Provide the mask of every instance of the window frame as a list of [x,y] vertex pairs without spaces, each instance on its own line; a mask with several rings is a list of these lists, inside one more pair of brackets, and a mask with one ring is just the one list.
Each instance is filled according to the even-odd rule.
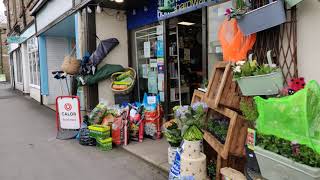
[[27,54],[28,62],[29,66],[28,67],[30,72],[29,77],[30,78],[29,82],[29,86],[31,87],[40,89],[40,64],[38,50],[38,45],[37,38],[35,37],[31,37],[31,38],[27,40]]

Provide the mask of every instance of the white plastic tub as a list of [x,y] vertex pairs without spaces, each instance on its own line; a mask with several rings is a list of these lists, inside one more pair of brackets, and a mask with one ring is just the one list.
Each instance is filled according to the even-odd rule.
[[263,149],[259,147],[255,147],[255,152],[262,176],[270,180],[320,180],[320,168],[315,168],[302,164],[296,162],[292,160],[274,153]]

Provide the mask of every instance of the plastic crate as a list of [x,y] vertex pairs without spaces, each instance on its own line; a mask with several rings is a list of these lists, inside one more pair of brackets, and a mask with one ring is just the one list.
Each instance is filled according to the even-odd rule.
[[102,150],[103,151],[107,151],[112,150],[112,138],[100,139],[99,137],[97,140],[97,145],[98,149]]
[[94,125],[89,126],[88,128],[90,132],[89,131],[89,136],[96,139],[100,138],[101,139],[105,139],[110,137],[110,126]]

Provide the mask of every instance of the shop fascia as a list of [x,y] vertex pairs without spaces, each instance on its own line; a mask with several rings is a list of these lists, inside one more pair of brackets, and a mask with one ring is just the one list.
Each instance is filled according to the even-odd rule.
[[206,5],[204,4],[213,0],[177,0],[175,7],[175,10],[172,12],[162,12],[158,11],[158,18],[161,19],[165,18],[167,16],[173,16],[178,13],[181,12],[182,12],[188,9],[192,9],[194,8],[198,9],[200,5]]

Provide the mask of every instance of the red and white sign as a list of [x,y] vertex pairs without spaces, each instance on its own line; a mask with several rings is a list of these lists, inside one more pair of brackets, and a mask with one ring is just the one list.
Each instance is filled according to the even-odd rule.
[[81,120],[80,107],[80,101],[78,97],[74,96],[64,96],[60,97],[57,97],[56,101],[57,119],[57,127],[63,129],[80,129]]

